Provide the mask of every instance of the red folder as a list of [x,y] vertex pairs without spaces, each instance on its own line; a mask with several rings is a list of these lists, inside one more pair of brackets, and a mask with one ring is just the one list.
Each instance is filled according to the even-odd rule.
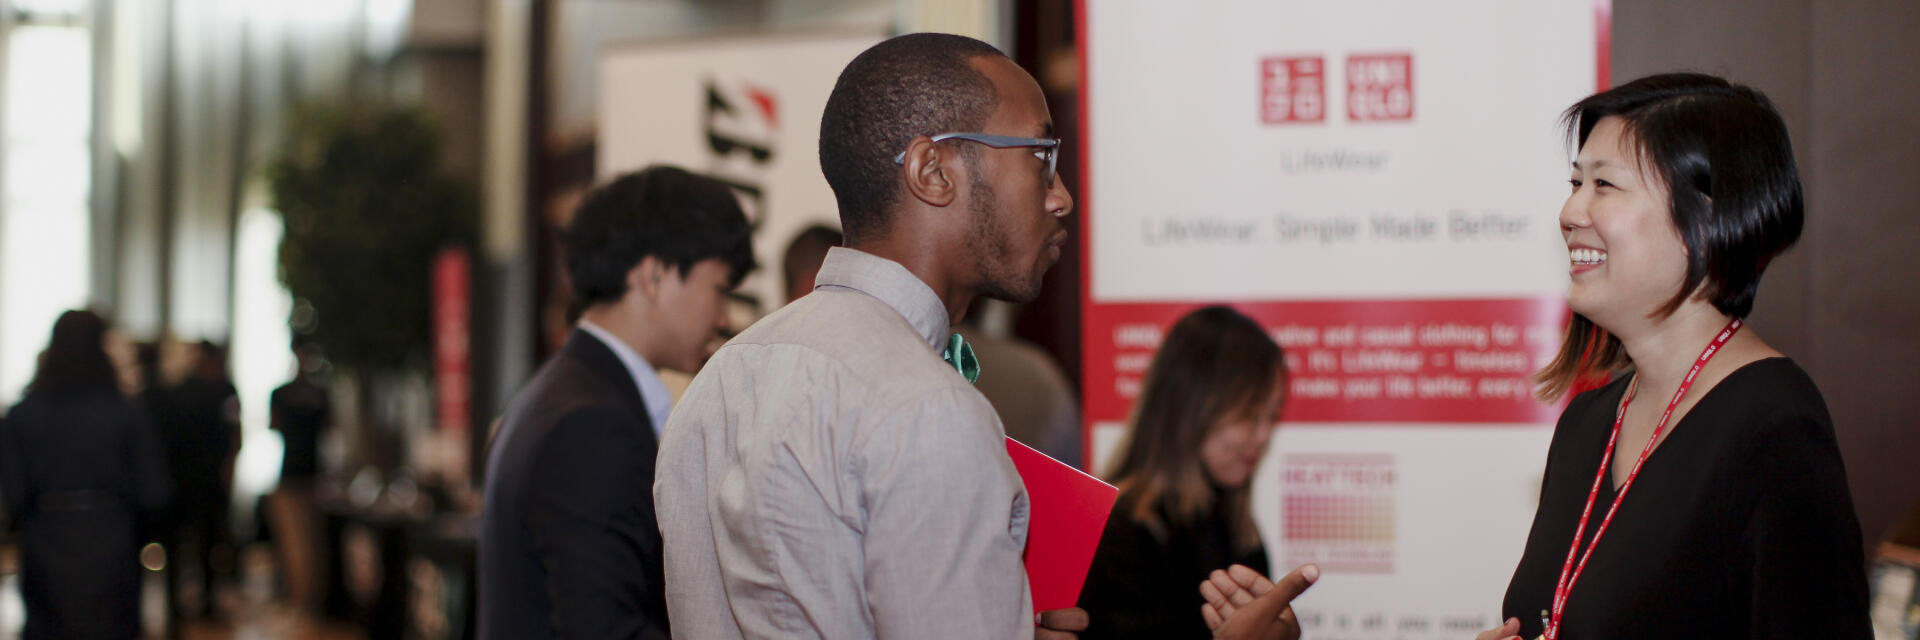
[[1025,484],[1030,504],[1030,518],[1024,560],[1036,612],[1075,606],[1117,494],[1115,487],[1014,440],[1007,438],[1008,453]]

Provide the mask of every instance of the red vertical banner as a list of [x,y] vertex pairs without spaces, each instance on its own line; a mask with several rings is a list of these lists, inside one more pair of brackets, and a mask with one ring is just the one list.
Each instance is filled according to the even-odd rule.
[[470,427],[470,384],[471,355],[469,331],[470,287],[470,259],[465,249],[449,249],[442,250],[435,258],[432,283],[433,345],[437,430],[446,435],[465,435]]

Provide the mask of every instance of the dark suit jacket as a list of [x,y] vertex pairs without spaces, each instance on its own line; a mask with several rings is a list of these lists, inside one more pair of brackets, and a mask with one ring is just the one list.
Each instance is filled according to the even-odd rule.
[[510,404],[489,449],[480,547],[479,638],[501,640],[552,638],[669,638],[660,539],[652,498],[657,441],[636,383],[614,353],[594,336],[576,329],[558,354],[545,364]]

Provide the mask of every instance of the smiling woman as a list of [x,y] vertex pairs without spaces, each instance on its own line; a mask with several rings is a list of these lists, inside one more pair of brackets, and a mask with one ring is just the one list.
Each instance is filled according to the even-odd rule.
[[1869,638],[1862,542],[1830,418],[1820,392],[1804,371],[1743,326],[1765,267],[1799,237],[1803,215],[1801,191],[1784,123],[1767,98],[1750,88],[1696,73],[1647,77],[1588,98],[1568,109],[1565,123],[1578,148],[1560,221],[1569,252],[1569,306],[1575,311],[1558,358],[1538,374],[1543,399],[1556,400],[1577,387],[1596,387],[1571,399],[1554,433],[1532,530],[1503,602],[1507,626],[1481,634],[1482,640],[1514,633],[1549,638],[1700,637]]

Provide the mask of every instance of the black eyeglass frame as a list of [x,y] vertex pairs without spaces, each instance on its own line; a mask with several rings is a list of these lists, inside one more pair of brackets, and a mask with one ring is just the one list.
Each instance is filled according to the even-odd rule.
[[[1056,175],[1057,160],[1062,139],[1057,138],[1034,138],[963,132],[950,132],[931,136],[930,140],[935,143],[956,139],[979,143],[995,149],[1022,148],[1036,148],[1044,150],[1045,171],[1042,176],[1044,184],[1051,185]],[[905,150],[893,157],[894,164],[904,165]]]

